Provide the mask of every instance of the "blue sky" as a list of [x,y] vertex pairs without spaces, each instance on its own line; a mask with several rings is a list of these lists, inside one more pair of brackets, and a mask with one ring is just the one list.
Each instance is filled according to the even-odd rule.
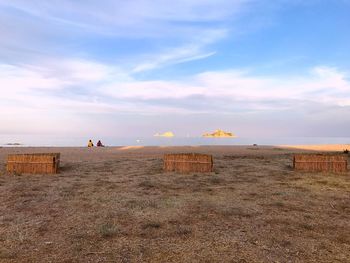
[[0,134],[15,134],[93,136],[147,137],[159,132],[170,130],[179,136],[194,136],[219,128],[235,132],[241,137],[264,136],[347,136],[350,128],[350,33],[350,0],[275,1],[233,0],[181,0],[177,1],[155,0],[114,1],[110,0],[56,0],[48,1],[0,0]]

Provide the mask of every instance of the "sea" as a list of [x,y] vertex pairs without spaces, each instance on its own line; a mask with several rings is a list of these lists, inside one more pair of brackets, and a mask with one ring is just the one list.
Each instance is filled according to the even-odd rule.
[[104,145],[109,146],[190,146],[213,145],[251,145],[255,144],[260,145],[307,145],[330,144],[350,144],[350,137],[269,137],[250,138],[246,137],[228,138],[214,138],[192,137],[174,137],[170,138],[156,137],[144,137],[134,138],[110,137],[92,138],[82,137],[52,136],[42,135],[38,136],[30,135],[0,135],[0,146],[3,147],[85,147],[89,139],[92,139],[95,145],[99,139]]

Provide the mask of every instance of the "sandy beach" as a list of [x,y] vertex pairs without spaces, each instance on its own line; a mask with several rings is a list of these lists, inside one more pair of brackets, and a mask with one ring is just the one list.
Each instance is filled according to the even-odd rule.
[[[189,147],[136,147],[74,148],[0,148],[0,262],[350,262],[350,174],[301,173],[292,170],[292,157],[295,152],[341,151],[350,149],[349,145],[324,145],[320,146],[211,146]],[[12,153],[29,153],[34,152],[61,152],[61,169],[58,175],[9,175],[5,173],[6,155]],[[163,173],[162,168],[163,153],[192,152],[213,154],[214,158],[214,172],[207,174],[189,174]]]
[[340,152],[345,150],[349,150],[350,152],[350,144],[328,144],[324,145],[283,145],[279,147],[292,149],[307,150],[311,151],[328,152]]

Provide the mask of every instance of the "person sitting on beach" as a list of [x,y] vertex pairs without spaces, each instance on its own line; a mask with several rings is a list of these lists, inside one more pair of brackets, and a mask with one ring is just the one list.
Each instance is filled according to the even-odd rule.
[[89,140],[88,145],[88,147],[93,147],[94,145],[92,141],[93,140]]
[[104,146],[100,140],[99,140],[97,144],[97,147],[104,147]]

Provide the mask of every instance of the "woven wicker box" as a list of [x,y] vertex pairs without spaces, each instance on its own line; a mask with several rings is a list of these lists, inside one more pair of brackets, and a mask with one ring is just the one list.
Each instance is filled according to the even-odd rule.
[[310,172],[327,172],[342,173],[347,172],[347,156],[338,154],[295,154],[293,161],[293,166],[295,170]]
[[163,167],[164,171],[173,171],[183,173],[190,173],[194,172],[205,173],[213,171],[213,159],[212,155],[201,154],[193,153],[184,153],[180,154],[164,154],[164,162]]
[[12,154],[8,155],[7,162],[7,173],[30,174],[54,174],[58,173],[60,160],[60,153],[36,153],[34,154]]

